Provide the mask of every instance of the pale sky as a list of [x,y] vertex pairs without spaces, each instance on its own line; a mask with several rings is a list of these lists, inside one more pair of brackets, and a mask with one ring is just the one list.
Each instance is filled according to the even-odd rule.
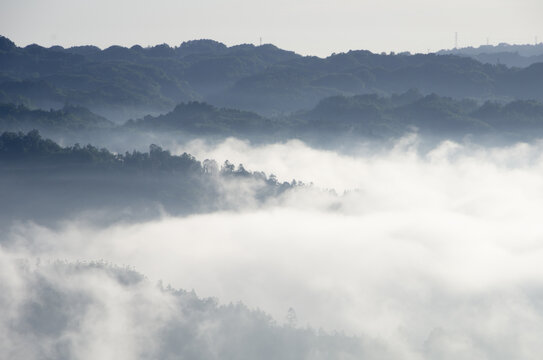
[[43,46],[59,45],[66,46],[93,44],[103,48],[112,45],[130,46],[137,44],[144,46],[166,43],[174,47],[187,40],[209,38],[231,45],[243,43],[258,44],[260,36],[268,43],[306,55],[326,56],[333,52],[340,52],[352,49],[367,49],[375,52],[397,51],[425,52],[454,47],[454,33],[458,32],[459,47],[483,45],[489,39],[490,44],[505,43],[534,43],[536,35],[543,42],[543,0],[342,0],[160,0],[0,0],[0,34],[8,37],[19,46],[37,43]]

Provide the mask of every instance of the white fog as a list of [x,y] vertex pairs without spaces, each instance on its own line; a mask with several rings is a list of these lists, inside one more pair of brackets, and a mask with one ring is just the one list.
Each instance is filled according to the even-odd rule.
[[[383,358],[388,352],[405,359],[532,359],[543,350],[543,309],[540,299],[543,288],[543,226],[539,217],[543,210],[543,143],[519,144],[505,148],[490,148],[446,142],[428,152],[417,151],[417,138],[413,136],[401,140],[394,148],[370,155],[362,149],[357,156],[313,149],[298,141],[255,147],[233,138],[212,146],[197,140],[178,150],[192,153],[198,158],[228,159],[249,168],[276,174],[281,181],[294,179],[315,185],[290,191],[257,207],[181,217],[164,216],[160,219],[135,224],[117,223],[102,229],[82,219],[50,228],[30,223],[18,223],[1,236],[7,245],[2,251],[3,292],[14,295],[2,302],[14,304],[29,295],[13,289],[24,288],[25,276],[8,274],[18,271],[14,259],[27,259],[32,268],[38,260],[44,273],[56,259],[70,263],[100,261],[133,268],[147,278],[135,291],[142,302],[128,306],[115,285],[90,272],[85,291],[98,293],[103,307],[120,307],[121,313],[110,312],[96,321],[109,330],[90,330],[84,335],[103,345],[105,353],[95,353],[91,358],[114,356],[106,336],[139,321],[152,329],[173,311],[168,295],[152,290],[157,282],[196,292],[199,297],[216,297],[221,304],[242,302],[252,309],[261,309],[283,325],[289,308],[295,309],[298,327],[341,332],[380,344],[370,358]],[[132,351],[141,334],[123,334],[126,348]],[[142,318],[129,306],[150,306],[157,311]],[[18,346],[14,343],[2,343],[4,350]],[[154,343],[153,332],[145,341]],[[251,203],[239,198],[241,204]]]

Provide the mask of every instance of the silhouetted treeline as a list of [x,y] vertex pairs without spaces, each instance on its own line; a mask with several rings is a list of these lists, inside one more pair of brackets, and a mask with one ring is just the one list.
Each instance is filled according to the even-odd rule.
[[43,139],[35,129],[27,134],[6,132],[0,135],[0,197],[5,205],[0,208],[0,220],[20,219],[47,220],[54,221],[66,216],[73,216],[84,211],[103,212],[102,221],[114,221],[120,218],[135,219],[157,215],[164,211],[174,214],[182,214],[233,209],[243,206],[255,206],[271,197],[277,196],[299,183],[280,183],[275,176],[249,171],[242,165],[235,166],[227,161],[221,167],[213,160],[199,161],[189,154],[175,155],[153,144],[148,152],[135,151],[118,154],[89,145],[83,146],[78,145],[63,147],[48,139]]
[[49,135],[65,134],[68,139],[111,137],[110,143],[115,137],[130,136],[137,134],[165,134],[192,137],[202,136],[221,137],[235,136],[258,141],[273,141],[297,138],[308,140],[333,136],[349,136],[374,139],[383,139],[400,136],[412,131],[442,139],[462,137],[466,135],[499,137],[505,141],[529,140],[543,135],[543,103],[533,100],[520,100],[504,103],[488,101],[481,104],[471,99],[458,100],[433,94],[425,96],[415,89],[387,97],[375,94],[351,96],[335,96],[323,99],[313,109],[275,118],[266,118],[251,112],[215,107],[206,103],[192,102],[179,104],[173,111],[156,117],[149,115],[137,120],[131,120],[122,125],[115,125],[83,108],[69,107],[56,111],[30,110],[24,106],[0,105],[0,130],[26,130],[34,127]]
[[288,116],[266,119],[252,113],[216,108],[206,104],[196,103],[181,104],[173,112],[156,117],[148,116],[143,119],[128,122],[125,126],[130,129],[138,129],[148,131],[180,131],[200,135],[213,135],[236,136],[254,138],[256,133],[274,139],[321,137],[345,135],[378,139],[400,136],[413,131],[442,138],[448,138],[469,135],[480,135],[497,136],[515,141],[543,135],[543,103],[533,100],[519,100],[503,104],[491,101],[480,104],[470,99],[458,100],[433,94],[424,96],[418,90],[411,90],[404,93],[386,97],[373,94],[348,97],[344,96],[335,96],[324,99],[312,110],[298,112]]
[[455,98],[471,97],[484,100],[501,99],[532,99],[543,100],[543,64],[539,63],[522,69],[513,69],[500,65],[484,64],[463,56],[426,54],[375,54],[368,51],[351,51],[326,58],[306,57],[268,45],[259,46],[243,45],[229,47],[210,40],[188,41],[175,48],[164,44],[146,48],[135,46],[128,48],[113,46],[103,50],[88,45],[66,49],[56,46],[47,49],[34,44],[21,49],[6,38],[0,38],[0,102],[21,103],[44,108],[59,107],[67,103],[81,105],[117,121],[171,110],[177,103],[198,100],[219,106],[249,110],[265,115],[278,115],[313,107],[323,98],[336,95],[354,95],[364,93],[377,93],[388,94],[404,92],[411,88],[418,88],[424,94],[434,93]]
[[179,102],[206,98],[210,94],[224,91],[239,79],[263,70],[271,64],[298,57],[292,52],[281,50],[271,45],[256,47],[252,45],[242,45],[227,47],[223,44],[209,40],[188,41],[173,49],[165,44],[147,48],[136,45],[130,48],[115,46],[102,50],[93,46],[82,46],[66,49],[59,47],[44,48],[37,45],[30,45],[24,48],[18,48],[8,39],[3,36],[0,40],[0,101],[29,104],[40,107],[58,106],[66,103],[83,105],[98,113],[104,114],[113,119],[120,118],[124,120],[136,116],[142,116],[150,112],[169,110]]
[[77,144],[73,146],[63,147],[48,139],[43,139],[36,129],[26,134],[20,133],[4,132],[0,137],[0,159],[5,163],[15,163],[19,165],[30,163],[45,166],[51,165],[60,166],[67,164],[83,167],[89,166],[114,169],[125,169],[177,171],[188,171],[192,173],[204,172],[200,162],[190,155],[185,153],[179,156],[172,155],[167,151],[156,145],[151,145],[149,152],[143,153],[138,151],[128,152],[124,154],[114,154],[103,148],[99,149],[91,145],[81,146]]

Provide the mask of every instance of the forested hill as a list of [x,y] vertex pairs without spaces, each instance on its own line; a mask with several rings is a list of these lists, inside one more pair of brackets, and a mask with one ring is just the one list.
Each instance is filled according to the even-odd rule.
[[439,51],[438,54],[448,54],[471,57],[472,58],[483,63],[498,64],[504,64],[510,67],[526,67],[536,63],[540,63],[543,62],[543,43],[531,45],[513,45],[505,43],[501,43],[498,45],[484,45],[477,47],[469,47]]
[[144,115],[150,112],[170,110],[176,103],[196,99],[203,99],[211,94],[220,93],[242,78],[261,72],[270,65],[300,57],[294,53],[279,49],[272,45],[255,46],[247,44],[229,47],[211,40],[190,41],[173,48],[165,44],[145,48],[136,45],[130,48],[115,46],[102,50],[93,46],[81,46],[65,49],[58,46],[45,48],[35,44],[20,48],[4,36],[0,40],[0,102],[22,102],[41,107],[57,106],[66,103],[83,105],[94,111],[113,117],[117,115],[124,120],[135,115]]
[[444,96],[459,98],[469,97],[480,100],[503,99],[534,99],[543,100],[543,63],[536,64],[524,69],[511,69],[502,65],[496,66],[481,63],[469,58],[450,55],[420,54],[377,55],[367,51],[352,51],[348,53],[335,55],[325,59],[306,57],[275,65],[258,74],[239,80],[227,94],[213,98],[211,102],[260,112],[279,113],[311,108],[323,98],[335,95],[352,95],[370,93],[391,94],[404,92],[415,87],[425,94],[435,93]]
[[38,109],[32,110],[23,105],[5,104],[0,104],[0,131],[12,130],[19,131],[29,131],[33,129],[62,132],[77,132],[85,130],[98,129],[106,129],[114,127],[115,124],[101,116],[94,114],[86,108],[79,106],[72,106],[68,105],[58,110],[51,109],[47,111]]
[[184,131],[196,135],[207,135],[211,134],[228,136],[230,135],[251,134],[255,135],[262,134],[267,134],[274,129],[274,125],[272,121],[255,113],[251,112],[225,108],[220,109],[206,103],[197,102],[181,103],[172,111],[166,114],[157,116],[147,116],[142,119],[136,120],[130,120],[124,126],[129,129],[150,130],[154,131],[161,130],[165,131],[176,130]]
[[533,100],[518,100],[503,104],[490,101],[480,104],[473,100],[465,99],[459,100],[434,94],[424,96],[418,90],[412,90],[387,97],[374,94],[350,96],[334,96],[323,99],[313,109],[286,116],[267,119],[253,113],[227,109],[220,109],[207,104],[194,102],[180,105],[172,112],[157,117],[149,116],[142,119],[129,121],[124,125],[125,131],[130,130],[167,132],[178,131],[185,134],[247,137],[251,139],[267,139],[271,141],[296,137],[308,140],[331,138],[348,135],[360,138],[385,139],[392,137],[398,137],[413,131],[443,139],[462,137],[468,135],[500,137],[504,140],[519,141],[543,135],[543,103]]
[[511,141],[525,140],[543,135],[543,103],[532,100],[518,100],[503,104],[490,101],[481,104],[469,99],[458,100],[433,94],[425,96],[416,91],[409,91],[403,94],[384,97],[376,95],[360,95],[351,97],[337,96],[322,100],[314,109],[294,115],[309,131],[333,133],[351,133],[373,137],[389,137],[393,135],[402,135],[410,131],[414,131],[442,139],[463,137],[467,135],[492,136]]
[[82,46],[65,49],[58,46],[46,48],[35,44],[20,48],[3,36],[0,40],[0,103],[23,103],[32,107],[59,108],[66,104],[80,105],[118,122],[133,118],[170,111],[178,103],[192,101],[204,101],[217,106],[254,111],[262,115],[279,115],[311,108],[324,98],[337,95],[350,96],[365,93],[393,94],[417,88],[424,94],[434,93],[455,98],[471,97],[481,100],[543,99],[543,63],[538,63],[522,69],[486,64],[462,56],[425,54],[375,54],[368,51],[352,51],[324,58],[304,57],[268,44],[260,46],[248,45],[228,46],[211,40],[194,40],[173,48],[165,44],[146,48],[137,45],[129,48],[114,46],[102,50],[93,46]]
[[173,111],[157,116],[148,115],[140,119],[130,120],[122,125],[115,125],[84,108],[78,107],[66,107],[57,111],[31,110],[21,105],[0,104],[0,131],[27,131],[37,129],[48,136],[69,142],[84,141],[95,139],[110,139],[108,143],[113,143],[122,138],[129,139],[134,136],[168,135],[179,140],[200,137],[224,138],[231,136],[262,142],[282,141],[294,138],[299,138],[308,141],[345,136],[381,140],[393,137],[399,137],[414,131],[440,139],[457,139],[472,134],[475,142],[479,137],[492,136],[508,142],[524,141],[543,136],[543,103],[533,100],[517,100],[506,103],[488,101],[481,104],[471,99],[459,100],[434,94],[424,96],[418,90],[411,90],[404,93],[385,97],[374,94],[350,96],[333,96],[321,100],[313,109],[279,117],[267,118],[251,112],[225,108],[218,108],[206,103],[198,102],[180,103]]
[[256,206],[270,198],[277,196],[300,183],[279,183],[274,175],[267,176],[264,172],[250,172],[241,165],[235,166],[227,161],[221,167],[213,160],[198,161],[190,154],[174,155],[158,146],[152,144],[148,152],[135,151],[118,154],[89,145],[63,147],[50,140],[42,138],[36,130],[28,133],[3,132],[0,136],[0,198],[6,205],[0,211],[0,220],[7,221],[14,219],[27,219],[38,221],[76,216],[82,212],[97,212],[103,215],[106,221],[115,221],[124,218],[130,220],[157,216],[162,213],[183,214],[233,209],[242,206]]

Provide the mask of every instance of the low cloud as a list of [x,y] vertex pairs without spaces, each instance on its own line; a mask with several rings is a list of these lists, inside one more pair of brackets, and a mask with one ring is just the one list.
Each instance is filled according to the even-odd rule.
[[11,269],[0,285],[3,295],[0,300],[3,311],[0,315],[0,349],[6,358],[37,359],[94,359],[99,358],[142,359],[196,358],[203,359],[276,358],[323,359],[392,358],[391,352],[377,341],[350,337],[279,325],[263,312],[249,309],[241,304],[218,305],[214,298],[200,299],[194,293],[165,287],[161,284],[153,285],[145,278],[131,269],[114,266],[103,262],[67,262],[59,261],[33,264],[26,261],[17,261],[0,250],[2,270]]
[[[250,307],[263,309],[282,324],[290,307],[295,309],[299,325],[341,331],[385,344],[386,351],[407,359],[461,358],[466,359],[536,359],[543,349],[543,310],[540,299],[543,288],[543,231],[539,215],[543,210],[543,161],[540,143],[520,144],[506,148],[486,148],[448,142],[424,153],[417,150],[417,138],[406,139],[389,151],[344,155],[310,148],[298,141],[257,147],[231,139],[212,147],[198,141],[183,149],[201,158],[226,158],[250,168],[274,172],[282,181],[294,178],[317,186],[293,190],[257,209],[194,215],[182,218],[170,217],[138,224],[115,224],[102,229],[81,220],[53,229],[26,223],[14,226],[4,239],[9,256],[43,260],[66,259],[70,261],[102,259],[115,264],[133,266],[153,281],[163,280],[175,287],[196,290],[201,296],[216,296],[221,303],[242,301]],[[18,282],[14,280],[10,293],[17,294]],[[337,196],[323,189],[336,188]]]

